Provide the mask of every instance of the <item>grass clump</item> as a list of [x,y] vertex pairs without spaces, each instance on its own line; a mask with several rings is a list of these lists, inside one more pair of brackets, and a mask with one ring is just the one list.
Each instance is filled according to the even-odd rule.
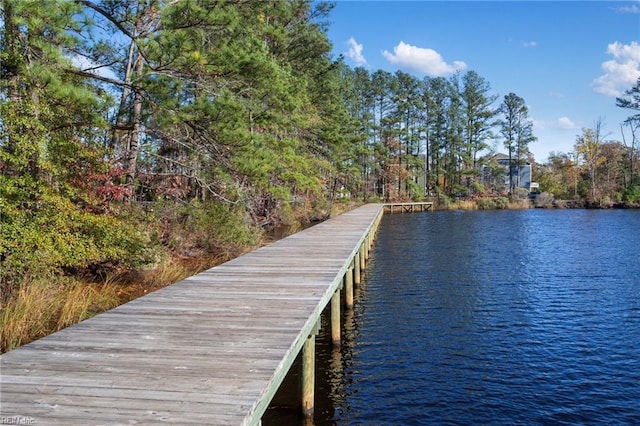
[[444,196],[440,197],[437,207],[440,210],[484,210],[507,209],[516,209],[525,208],[523,203],[519,201],[511,202],[507,197],[484,197],[469,199],[454,199]]
[[513,210],[523,210],[528,209],[530,208],[532,204],[530,200],[526,198],[522,199],[522,198],[518,199],[507,200],[508,205],[506,208]]
[[5,352],[76,323],[105,310],[113,308],[119,304],[119,290],[117,286],[106,284],[100,285],[83,283],[74,279],[57,277],[53,281],[42,279],[25,278],[11,295],[4,306],[0,318],[0,351]]
[[111,274],[100,282],[58,275],[51,275],[46,278],[37,279],[30,277],[25,277],[6,301],[0,316],[0,352],[3,353],[55,332],[170,284],[174,283],[223,261],[222,257],[204,259],[168,259],[153,268],[144,270],[124,270]]

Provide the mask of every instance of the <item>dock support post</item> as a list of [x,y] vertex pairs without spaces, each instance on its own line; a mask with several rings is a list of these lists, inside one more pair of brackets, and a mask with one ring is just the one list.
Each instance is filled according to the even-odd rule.
[[355,253],[354,264],[354,284],[358,286],[361,282],[361,273],[360,256],[360,252]]
[[359,253],[360,253],[360,267],[361,271],[364,271],[366,266],[366,253],[365,255],[366,250],[366,246],[364,242],[362,243]]
[[368,260],[369,258],[371,246],[371,244],[372,234],[371,236],[372,231],[370,231],[367,235],[364,242],[365,251],[364,252],[365,256],[365,260]]
[[341,336],[340,323],[341,319],[340,314],[340,305],[341,301],[340,294],[340,289],[338,289],[332,297],[331,302],[331,330],[332,342],[334,346],[340,346],[341,340]]
[[317,323],[310,335],[307,338],[303,346],[302,355],[302,414],[306,417],[313,417],[314,411],[315,375],[315,339],[318,332],[318,325]]
[[345,304],[347,309],[352,309],[354,304],[353,299],[353,272],[352,268],[348,268],[344,276],[345,298]]

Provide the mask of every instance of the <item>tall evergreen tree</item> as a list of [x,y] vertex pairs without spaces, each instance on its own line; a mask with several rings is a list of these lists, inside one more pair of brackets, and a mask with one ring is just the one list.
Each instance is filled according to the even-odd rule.
[[403,178],[398,180],[398,191],[406,193],[411,196],[416,195],[415,178],[416,172],[422,170],[422,166],[418,156],[423,122],[423,110],[421,92],[421,82],[415,77],[398,70],[394,76],[393,96],[395,105],[395,109],[391,115],[394,126],[397,130],[397,134],[400,144],[400,150],[398,154],[399,165]]
[[93,146],[94,134],[103,123],[101,119],[105,104],[97,88],[91,85],[84,79],[65,73],[71,64],[68,53],[77,41],[74,35],[78,29],[73,17],[78,11],[76,4],[70,1],[27,2],[8,0],[2,3],[4,30],[0,44],[2,48],[2,67],[0,121],[2,125],[2,135],[0,139],[0,157],[3,174],[29,180],[33,183],[47,183],[60,187],[64,178],[70,178],[67,166],[83,157]]
[[446,191],[450,193],[458,192],[456,188],[461,182],[461,177],[460,173],[461,167],[461,158],[463,147],[463,114],[459,75],[455,74],[450,78],[449,93],[449,102],[446,114],[447,120],[447,130],[445,154],[447,171],[446,175],[446,181],[444,185]]
[[371,77],[365,68],[359,67],[353,70],[343,64],[341,72],[343,83],[343,97],[348,113],[354,121],[353,137],[356,144],[354,155],[354,160],[360,170],[360,192],[365,200],[373,194],[377,166],[374,160],[375,131],[374,99],[371,86]]
[[490,84],[475,71],[469,71],[462,77],[463,85],[462,93],[464,128],[464,147],[462,155],[465,170],[473,172],[477,170],[477,160],[478,154],[488,148],[490,140],[494,137],[492,130],[494,125],[493,120],[497,112],[491,105],[497,100],[497,95],[489,95]]
[[[499,122],[500,126],[500,131],[504,139],[504,146],[508,150],[509,162],[509,191],[513,193],[519,179],[518,167],[523,160],[523,156],[528,153],[528,144],[536,140],[532,130],[532,122],[528,116],[528,109],[524,101],[524,99],[511,92],[505,96],[499,110],[503,117]],[[516,175],[516,181],[512,178]]]
[[427,137],[428,167],[427,186],[431,186],[430,182],[433,182],[433,186],[439,190],[443,190],[445,170],[446,165],[443,158],[447,144],[447,134],[448,130],[447,123],[447,110],[449,106],[451,89],[450,85],[450,81],[442,77],[437,77],[427,80],[425,87],[425,92],[423,97],[427,110]]

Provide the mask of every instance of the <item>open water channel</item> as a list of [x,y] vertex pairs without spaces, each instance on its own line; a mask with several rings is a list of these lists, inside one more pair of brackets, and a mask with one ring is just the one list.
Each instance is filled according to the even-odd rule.
[[640,210],[526,210],[522,211],[464,211],[384,215],[354,312],[348,316],[341,349],[332,349],[325,331],[318,339],[317,406],[314,421],[305,423],[295,410],[283,407],[287,391],[297,379],[294,373],[265,416],[262,424],[369,425],[475,425],[640,424]]

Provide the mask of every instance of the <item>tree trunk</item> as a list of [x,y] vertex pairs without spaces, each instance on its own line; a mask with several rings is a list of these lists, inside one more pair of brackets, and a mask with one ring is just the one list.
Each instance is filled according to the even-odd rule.
[[116,117],[115,124],[112,130],[111,137],[111,149],[116,149],[120,144],[119,132],[123,129],[127,127],[127,120],[125,112],[128,99],[131,93],[131,86],[135,48],[135,40],[131,39],[127,57],[127,63],[119,106]]
[[[142,104],[143,100],[142,93],[137,89],[134,96],[132,122],[132,130],[129,136],[128,147],[125,163],[126,175],[126,183],[130,191],[129,196],[132,197],[135,191],[134,184],[137,167],[137,159],[139,151],[139,143],[142,112]],[[142,55],[138,54],[136,58],[135,67],[135,74],[137,78],[141,78],[143,71],[144,63]]]
[[[7,89],[6,93],[9,104],[16,106],[20,103],[21,98],[19,89],[20,85],[19,69],[22,56],[20,53],[19,28],[14,19],[13,12],[13,5],[11,1],[7,1],[4,5],[4,20],[5,56],[1,63],[1,77],[6,81]],[[12,126],[5,126],[5,132],[7,132],[7,143],[6,150],[10,153],[14,153],[16,148],[16,141]],[[10,173],[15,173],[15,170],[6,170]]]

